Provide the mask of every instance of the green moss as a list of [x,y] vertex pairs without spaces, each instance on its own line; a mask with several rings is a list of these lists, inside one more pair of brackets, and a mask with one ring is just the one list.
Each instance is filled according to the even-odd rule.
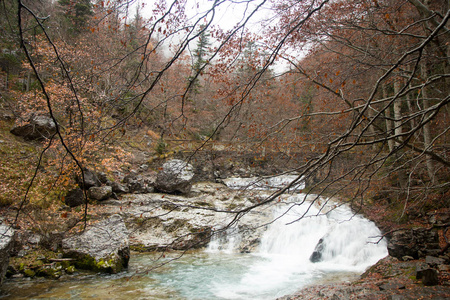
[[65,272],[68,274],[72,274],[76,272],[76,270],[75,266],[71,265],[65,268]]
[[195,204],[194,205],[202,207],[213,207],[215,206],[210,203],[202,201],[197,201],[193,203]]
[[62,269],[62,265],[59,263],[55,263],[50,265],[44,266],[40,268],[36,271],[36,275],[38,276],[52,278],[56,279],[60,277],[61,277],[63,268]]
[[36,274],[36,272],[30,269],[24,269],[23,274],[28,277],[34,277]]
[[137,244],[135,245],[130,245],[130,250],[132,251],[141,252],[145,252],[147,251],[146,247],[142,244]]
[[169,203],[165,203],[161,205],[161,208],[167,210],[175,211],[179,211],[180,210],[178,206],[174,204]]
[[80,269],[89,270],[97,272],[114,273],[120,272],[123,267],[121,262],[116,260],[111,256],[107,259],[103,259],[97,260],[93,257],[88,255],[83,256],[85,257],[75,260],[75,266]]

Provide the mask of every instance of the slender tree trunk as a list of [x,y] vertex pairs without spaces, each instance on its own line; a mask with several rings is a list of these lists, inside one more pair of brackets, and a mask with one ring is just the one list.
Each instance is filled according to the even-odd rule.
[[6,71],[5,82],[5,90],[8,90],[9,88],[9,84],[8,80],[9,76],[9,70]]
[[[387,137],[391,136],[392,135],[393,125],[391,118],[391,116],[390,107],[387,107],[384,112],[385,117],[386,121],[386,129]],[[389,151],[392,152],[394,148],[394,140],[390,139],[388,139],[388,143]],[[388,94],[386,89],[386,85],[384,85],[382,89],[383,93],[383,98],[386,99]]]
[[[376,137],[376,130],[374,126],[375,125],[370,125],[369,130],[371,137],[371,139],[375,139]],[[371,121],[373,120],[375,116],[373,115],[375,114],[373,110],[369,107],[368,111],[369,121]],[[375,143],[372,145],[372,149],[375,150],[376,150],[377,146]]]
[[[401,144],[402,136],[401,138],[402,130],[402,125],[401,116],[402,118],[401,109],[401,100],[402,99],[398,98],[394,100],[394,133],[396,137],[395,140],[395,145],[398,146]],[[400,80],[396,80],[394,83],[394,92],[396,96],[400,91],[401,89],[401,84]]]
[[[426,150],[430,151],[432,146],[432,139],[430,127],[430,123],[429,122],[423,125],[424,148]],[[433,183],[434,179],[434,165],[432,160],[430,156],[427,155],[426,158],[427,171],[430,179]],[[430,101],[428,97],[428,91],[426,87],[422,89],[423,109],[424,110],[426,111],[430,106]],[[428,71],[427,67],[426,62],[422,62],[422,77],[427,79]]]
[[27,76],[26,91],[27,92],[31,91],[30,90],[31,80],[31,71],[29,71]]

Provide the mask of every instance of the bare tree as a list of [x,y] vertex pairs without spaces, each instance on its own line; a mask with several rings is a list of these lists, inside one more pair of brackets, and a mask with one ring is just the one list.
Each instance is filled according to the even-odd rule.
[[[133,1],[112,1],[111,7],[105,7],[100,21],[91,20],[88,27],[94,36],[101,33],[101,22],[115,21],[122,45],[103,65],[106,70],[90,72],[91,77],[76,78],[62,53],[67,44],[58,43],[46,25],[49,16],[40,14],[28,5],[28,1],[17,0],[17,18],[21,46],[42,90],[48,112],[57,126],[57,133],[55,137],[83,175],[83,151],[92,135],[99,135],[102,142],[109,139],[116,131],[125,130],[127,124],[145,108],[151,113],[162,107],[172,129],[181,132],[194,117],[188,110],[187,96],[208,64],[211,72],[232,72],[243,55],[255,18],[260,18],[260,11],[270,12],[257,22],[265,25],[263,33],[255,38],[265,50],[264,59],[245,80],[230,88],[220,100],[234,97],[228,106],[222,107],[212,136],[224,127],[236,133],[243,125],[239,121],[244,106],[254,102],[253,94],[270,68],[280,60],[290,63],[291,71],[271,78],[274,82],[294,72],[320,91],[320,98],[313,98],[314,112],[303,110],[290,116],[277,116],[277,121],[267,126],[268,133],[258,139],[259,144],[290,131],[299,133],[296,124],[307,119],[321,129],[309,132],[309,145],[315,149],[306,153],[308,160],[299,163],[292,171],[299,175],[292,183],[259,203],[237,210],[229,211],[236,216],[229,225],[256,207],[274,203],[278,196],[300,181],[311,181],[309,193],[345,196],[356,210],[362,208],[374,183],[382,182],[386,190],[394,190],[403,201],[405,211],[413,196],[417,204],[425,201],[430,193],[448,194],[448,162],[449,46],[448,20],[450,12],[447,1],[327,1],[246,1],[239,4],[244,8],[242,17],[234,27],[225,31],[216,26],[217,15],[227,7],[227,1],[211,1],[204,10],[193,17],[186,13],[186,1],[157,1],[152,17],[138,39],[131,40],[125,28],[130,25],[117,20],[127,17],[127,10]],[[71,140],[62,129],[65,116],[54,115],[55,97],[48,93],[49,81],[43,78],[44,72],[37,67],[39,60],[33,53],[31,28],[39,29],[42,44],[47,45],[62,76],[63,84],[69,87],[72,104],[71,114],[76,114],[77,123],[72,124],[78,140]],[[187,86],[170,89],[162,84],[185,56],[189,46],[207,31],[215,38],[214,50],[206,54],[192,76]],[[103,111],[112,111],[120,105],[129,105],[116,122],[95,123],[95,129],[85,123],[86,102]],[[97,103],[81,100],[82,94],[99,96],[99,89],[82,85],[96,77],[102,78],[100,85],[110,93]],[[119,69],[121,76],[115,77],[117,88],[104,78]],[[166,53],[158,57],[158,63],[152,63],[150,59],[155,52]],[[289,145],[303,148],[301,140]],[[301,54],[292,51],[301,48]],[[211,141],[209,137],[202,146]]]

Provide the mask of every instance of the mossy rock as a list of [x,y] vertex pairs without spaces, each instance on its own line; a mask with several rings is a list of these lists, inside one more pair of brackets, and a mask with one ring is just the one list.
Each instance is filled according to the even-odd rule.
[[115,256],[116,255],[111,255],[105,258],[97,259],[89,255],[85,255],[76,259],[74,263],[75,267],[79,269],[88,270],[96,272],[109,273],[114,274],[119,272],[126,268],[126,264],[120,258]]
[[27,268],[23,270],[23,274],[27,277],[34,277],[36,274],[36,272],[30,269]]
[[53,264],[40,267],[37,271],[36,269],[36,276],[39,276],[44,277],[57,279],[58,278],[63,274],[63,268],[61,264],[59,263],[53,263]]
[[65,268],[65,272],[68,274],[72,274],[76,272],[76,270],[75,266],[71,265]]

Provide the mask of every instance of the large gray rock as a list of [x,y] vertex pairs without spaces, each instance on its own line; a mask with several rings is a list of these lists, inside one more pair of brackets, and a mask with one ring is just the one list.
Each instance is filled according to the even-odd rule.
[[84,182],[83,183],[83,178],[81,175],[77,175],[76,180],[79,186],[83,189],[87,190],[92,187],[97,187],[101,186],[101,183],[94,171],[89,170],[91,169],[84,168],[83,171],[84,178]]
[[54,122],[50,117],[43,115],[35,115],[30,117],[28,121],[24,122],[16,121],[16,122],[10,132],[15,135],[23,137],[30,140],[43,139],[51,137],[56,131],[56,126]]
[[14,231],[11,227],[4,225],[0,225],[0,285],[2,284],[4,276],[5,276],[9,263],[10,252],[13,246],[13,241]]
[[410,256],[416,259],[424,257],[428,255],[436,255],[440,252],[439,239],[437,232],[433,230],[429,230],[425,228],[414,228],[412,229],[395,231],[389,239],[388,248],[389,255],[401,259],[405,256]]
[[105,200],[111,197],[112,195],[112,187],[110,186],[103,186],[99,187],[91,187],[88,191],[89,198],[95,200],[102,201],[100,200]]
[[128,266],[130,252],[128,238],[128,231],[121,216],[117,214],[107,219],[87,228],[81,235],[69,237],[62,241],[64,256],[76,259],[76,267],[80,269],[84,269],[110,273],[117,273]]
[[181,160],[173,159],[163,164],[162,169],[157,175],[155,184],[155,188],[159,191],[167,193],[180,193],[184,194],[189,193],[192,186],[193,176],[194,178],[193,166]]
[[111,183],[112,191],[115,193],[119,194],[128,193],[130,191],[128,187],[127,186],[114,181],[112,182]]

